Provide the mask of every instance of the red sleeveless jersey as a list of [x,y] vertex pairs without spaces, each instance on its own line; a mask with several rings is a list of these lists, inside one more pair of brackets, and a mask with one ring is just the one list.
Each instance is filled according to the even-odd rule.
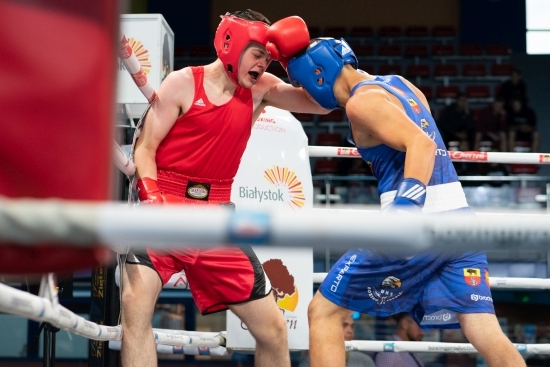
[[240,161],[251,133],[252,125],[253,103],[251,90],[238,86],[229,102],[220,106],[213,105],[207,98],[203,85],[204,69],[200,66],[192,68],[195,85],[195,94],[193,103],[188,111],[176,120],[174,125],[157,149],[156,156],[157,169],[174,172],[192,177],[218,180],[233,179],[237,172]]

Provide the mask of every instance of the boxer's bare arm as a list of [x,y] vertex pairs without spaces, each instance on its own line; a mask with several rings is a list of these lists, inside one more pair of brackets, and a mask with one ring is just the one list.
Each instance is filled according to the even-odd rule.
[[[350,120],[354,138],[363,136],[370,136],[370,139],[389,146],[397,150],[406,152],[404,178],[415,178],[427,185],[432,173],[435,159],[436,144],[415,124],[408,117],[398,102],[393,101],[390,94],[381,88],[375,87],[365,87],[348,100],[346,107],[346,113]],[[355,141],[361,146],[361,141]]]
[[307,96],[302,88],[296,88],[287,83],[270,73],[264,73],[260,81],[258,91],[255,95],[255,100],[257,97],[261,98],[261,102],[262,106],[272,106],[293,112],[319,114],[327,114],[331,110],[325,109]]
[[157,92],[157,96],[146,116],[143,130],[136,144],[134,155],[134,160],[136,167],[138,177],[148,177],[152,179],[157,179],[157,169],[155,159],[156,151],[159,145],[173,126],[178,117],[187,111],[192,100],[194,92],[194,81],[192,73],[188,67],[180,70],[170,73],[166,79],[162,82]]

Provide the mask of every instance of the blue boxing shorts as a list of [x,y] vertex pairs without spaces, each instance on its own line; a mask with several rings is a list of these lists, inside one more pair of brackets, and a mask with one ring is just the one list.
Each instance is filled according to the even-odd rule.
[[377,316],[387,317],[402,312],[408,312],[418,324],[425,328],[460,328],[455,313],[495,313],[489,285],[489,276],[486,255],[478,252],[444,253],[419,253],[411,258],[405,259],[362,249],[352,249],[342,256],[329,272],[319,289],[322,295],[335,304],[350,310]]

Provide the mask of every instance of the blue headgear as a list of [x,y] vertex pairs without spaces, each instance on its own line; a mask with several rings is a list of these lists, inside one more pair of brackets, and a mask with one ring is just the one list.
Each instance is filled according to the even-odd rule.
[[[332,38],[318,38],[316,43],[311,46],[303,53],[297,55],[290,60],[287,67],[287,71],[291,84],[296,87],[302,86],[321,106],[328,109],[332,109],[340,107],[333,91],[334,84],[345,64],[351,64],[356,70],[358,67],[358,61],[356,56],[353,51],[342,37],[339,41]],[[317,68],[321,72],[316,74]],[[322,77],[323,81],[319,82]]]

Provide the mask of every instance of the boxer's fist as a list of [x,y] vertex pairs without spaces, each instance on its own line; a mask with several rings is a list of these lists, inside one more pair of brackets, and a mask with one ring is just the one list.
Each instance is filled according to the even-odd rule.
[[137,181],[136,187],[140,203],[147,204],[174,204],[181,203],[182,200],[173,195],[167,194],[163,194],[159,189],[157,181],[147,177],[143,177]]
[[402,180],[397,189],[397,193],[393,202],[385,208],[384,212],[395,213],[416,214],[420,214],[426,198],[426,186],[421,182],[413,178],[407,178]]
[[277,60],[282,64],[285,69],[290,58],[309,44],[309,33],[306,25],[303,19],[297,16],[293,16],[284,18],[272,24],[267,31],[267,43],[266,48],[273,60]]

